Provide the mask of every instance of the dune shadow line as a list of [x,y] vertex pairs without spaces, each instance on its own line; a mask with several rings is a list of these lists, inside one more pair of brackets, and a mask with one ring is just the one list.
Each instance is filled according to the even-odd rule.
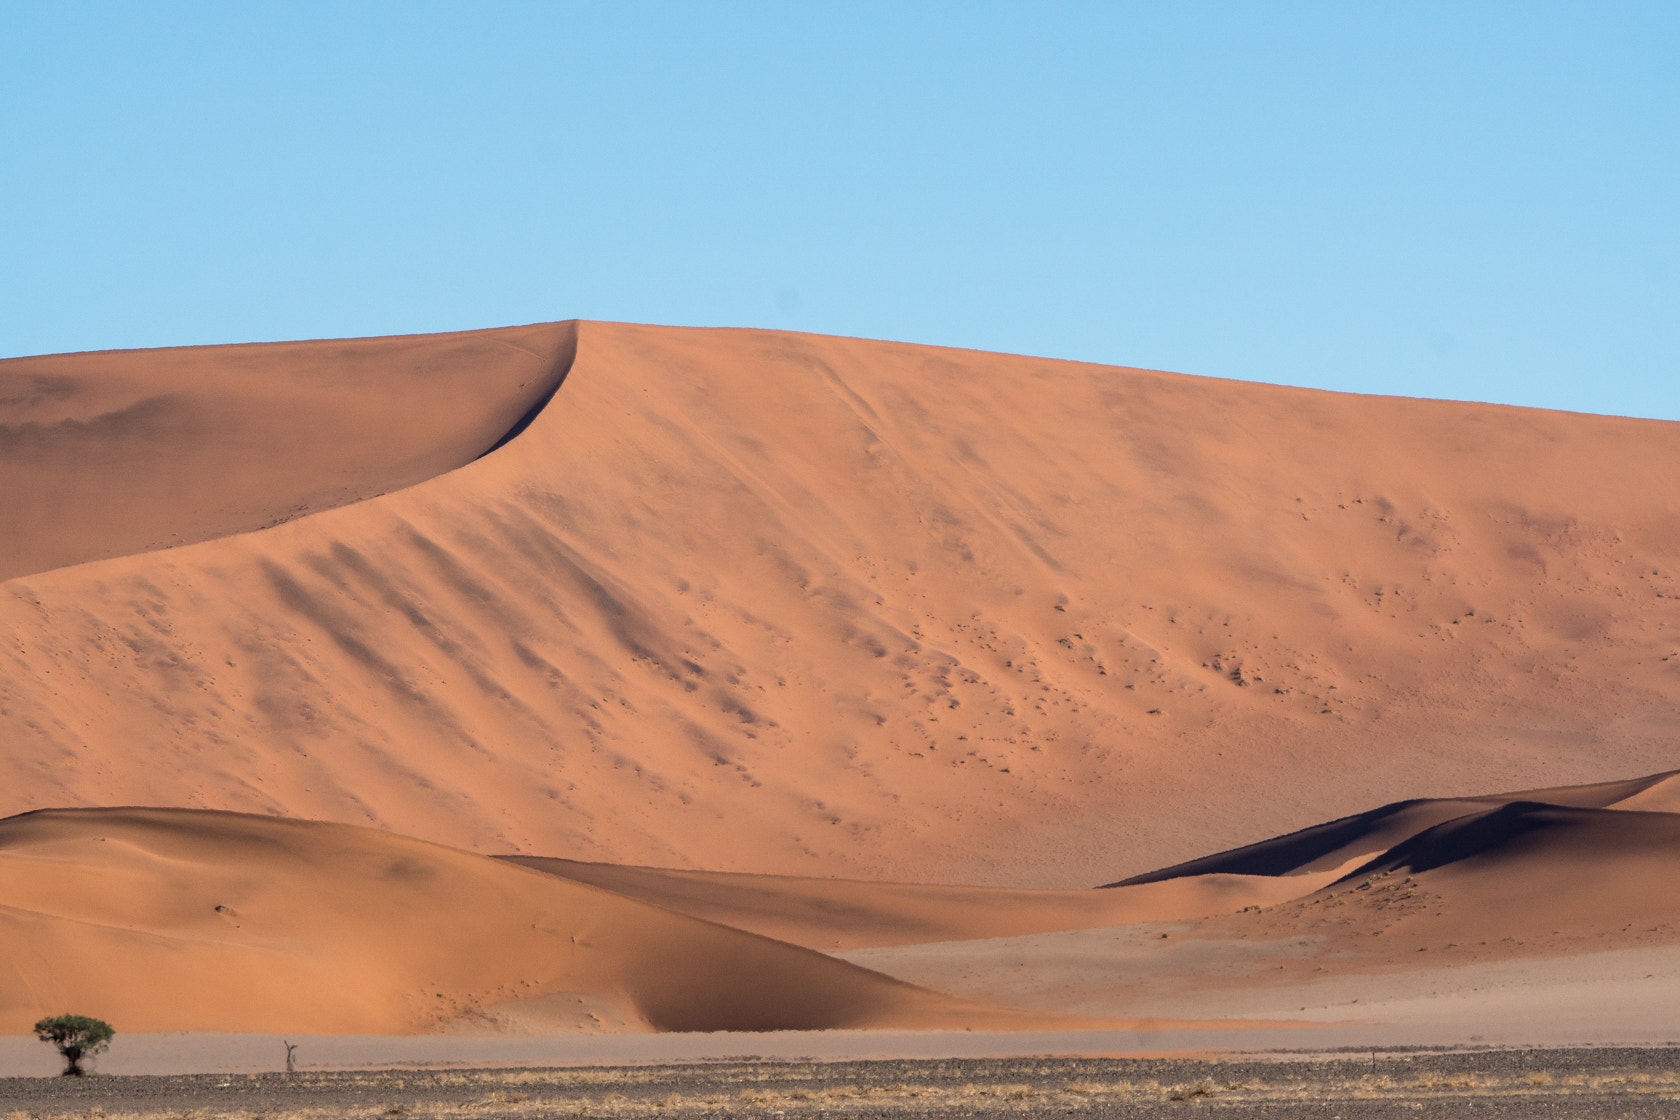
[[1099,889],[1133,886],[1191,876],[1218,873],[1275,877],[1293,873],[1367,836],[1386,820],[1408,809],[1427,804],[1425,800],[1414,799],[1387,804],[1378,808],[1238,848],[1232,849],[1103,885]]
[[574,321],[566,325],[570,328],[566,339],[557,350],[554,361],[546,374],[547,384],[527,411],[488,448],[475,457],[474,462],[495,452],[522,434],[536,419],[547,406],[559,390],[575,362],[578,343],[578,323]]

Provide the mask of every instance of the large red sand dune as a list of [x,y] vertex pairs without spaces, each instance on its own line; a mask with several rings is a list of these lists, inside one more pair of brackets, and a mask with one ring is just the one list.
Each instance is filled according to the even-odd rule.
[[[475,850],[735,871],[1064,887],[1114,880],[1400,798],[1584,781],[1669,768],[1680,679],[1680,429],[1673,424],[1481,405],[1353,396],[1036,359],[790,334],[582,323],[389,342],[151,352],[0,362],[8,386],[3,450],[10,581],[0,586],[0,810],[137,803],[234,809],[370,824]],[[565,382],[522,432],[482,458],[552,387]],[[197,419],[138,423],[161,399]]]

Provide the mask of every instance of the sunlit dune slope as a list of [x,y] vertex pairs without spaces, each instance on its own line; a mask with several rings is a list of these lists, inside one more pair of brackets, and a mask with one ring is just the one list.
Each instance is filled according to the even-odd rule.
[[697,917],[822,951],[999,937],[1132,923],[1196,918],[1270,905],[1305,895],[1340,877],[1340,869],[1288,876],[1212,874],[1113,890],[1021,890],[659,869],[510,855],[508,861]]
[[589,887],[464,852],[362,828],[237,814],[148,809],[42,811],[0,821],[0,1033],[24,1033],[37,1018],[69,1009],[106,1018],[126,1031],[238,1031],[334,1033],[412,1033],[436,1030],[743,1030],[854,1027],[1056,1027],[1057,1018],[961,1003],[799,948],[689,918]]
[[[525,431],[493,453],[413,486],[253,533],[29,575],[0,586],[0,808],[137,803],[206,806],[367,823],[480,851],[767,873],[1064,888],[1104,882],[1283,833],[1363,805],[1525,782],[1558,785],[1673,767],[1672,718],[1680,690],[1680,430],[1674,424],[1456,403],[1362,397],[1002,355],[778,333],[582,324],[566,381]],[[459,336],[405,342],[446,365]],[[295,460],[333,453],[342,433],[296,447]],[[253,503],[281,493],[250,482]]]
[[572,359],[576,333],[570,323],[469,332],[441,338],[403,337],[68,354],[0,360],[0,580],[90,560],[158,549],[251,530],[398,489],[463,465],[487,450],[555,391]]

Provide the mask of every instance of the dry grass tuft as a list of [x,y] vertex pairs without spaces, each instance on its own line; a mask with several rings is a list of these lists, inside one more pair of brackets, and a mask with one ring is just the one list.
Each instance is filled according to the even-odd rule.
[[1168,1100],[1181,1101],[1211,1097],[1216,1091],[1213,1083],[1209,1080],[1204,1079],[1191,1085],[1174,1088],[1169,1094]]

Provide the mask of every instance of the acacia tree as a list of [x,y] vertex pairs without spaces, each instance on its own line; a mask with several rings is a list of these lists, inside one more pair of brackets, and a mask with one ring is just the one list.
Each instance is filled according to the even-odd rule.
[[39,1039],[55,1045],[67,1063],[62,1076],[83,1076],[85,1072],[81,1065],[83,1059],[101,1053],[116,1033],[110,1025],[99,1019],[80,1015],[66,1014],[41,1019],[33,1027]]

